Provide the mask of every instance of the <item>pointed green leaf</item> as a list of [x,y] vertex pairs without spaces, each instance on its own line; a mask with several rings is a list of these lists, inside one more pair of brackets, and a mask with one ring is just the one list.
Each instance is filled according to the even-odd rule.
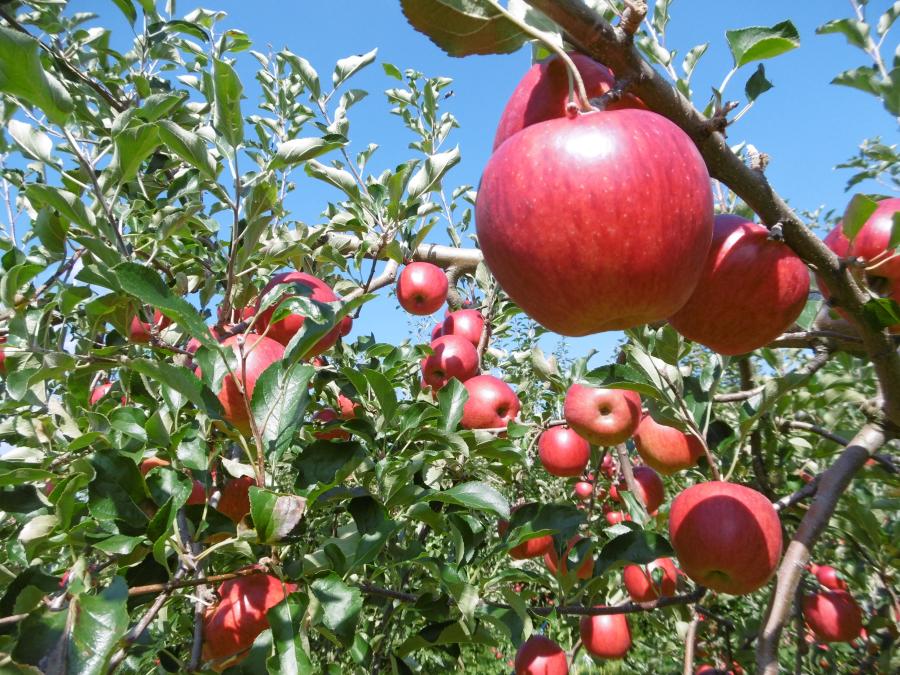
[[496,9],[489,5],[465,0],[401,0],[401,8],[409,23],[417,30],[425,34],[438,46],[450,55],[459,57],[474,54],[503,54],[515,52],[527,41],[528,36]]
[[478,481],[472,481],[457,485],[445,491],[429,494],[427,498],[430,501],[439,501],[477,510],[489,511],[504,519],[508,519],[510,514],[509,504],[504,496],[494,488],[486,483]]
[[209,151],[205,140],[197,134],[187,130],[169,120],[159,120],[158,125],[160,140],[173,152],[184,161],[196,168],[206,177],[212,179],[216,178],[216,163]]
[[756,60],[762,60],[775,57],[799,47],[800,41],[799,33],[792,22],[788,20],[770,27],[756,26],[741,29],[726,31],[726,37],[732,53],[735,66],[739,67]]
[[16,97],[35,106],[45,113],[50,121],[57,124],[63,124],[74,106],[70,95],[56,77],[44,69],[40,59],[38,42],[33,37],[4,26],[0,26],[0,92]]

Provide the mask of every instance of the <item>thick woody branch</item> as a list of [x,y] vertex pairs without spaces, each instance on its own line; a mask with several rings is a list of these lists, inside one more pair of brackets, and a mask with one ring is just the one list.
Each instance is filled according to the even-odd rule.
[[757,672],[766,675],[773,675],[778,672],[778,645],[785,624],[790,617],[792,602],[804,568],[810,558],[811,550],[833,514],[839,499],[856,473],[865,463],[887,440],[885,429],[880,424],[870,423],[863,427],[830,468],[819,477],[815,498],[790,542],[777,572],[776,585],[765,621],[760,633],[757,649]]
[[368,292],[372,292],[392,284],[396,281],[399,266],[396,261],[389,260],[383,271],[378,277],[371,280],[365,287],[361,287],[344,296],[343,300],[347,302],[363,295]]
[[613,27],[581,0],[526,0],[561,26],[570,41],[581,51],[610,67],[619,77],[632,79],[632,91],[645,102],[650,109],[670,119],[691,137],[703,157],[711,176],[725,184],[746,203],[769,227],[780,225],[786,243],[824,279],[838,304],[852,317],[866,351],[871,359],[883,389],[885,414],[895,425],[900,426],[900,357],[887,333],[871,327],[863,318],[862,306],[869,299],[831,250],[803,224],[799,218],[770,185],[764,173],[753,169],[731,150],[723,134],[710,130],[708,120],[659,72],[641,56],[630,36],[620,27]]
[[[474,272],[478,265],[483,259],[482,253],[479,249],[469,248],[460,248],[442,245],[423,243],[416,248],[411,257],[415,261],[429,262],[443,268],[454,267],[458,268],[463,272]],[[358,250],[365,240],[372,245],[366,253],[366,257],[387,257],[385,251],[378,251],[378,237],[373,237],[371,241],[334,233],[328,233],[321,238],[317,245],[329,244],[343,254],[351,254]]]

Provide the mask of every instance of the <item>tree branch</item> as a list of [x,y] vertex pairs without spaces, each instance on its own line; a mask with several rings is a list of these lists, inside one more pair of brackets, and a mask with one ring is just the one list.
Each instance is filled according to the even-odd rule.
[[838,500],[848,486],[855,474],[879,447],[885,443],[888,437],[883,425],[870,423],[862,428],[830,468],[819,477],[816,497],[794,535],[778,569],[776,585],[764,624],[759,635],[757,650],[757,672],[766,675],[773,675],[778,672],[778,646],[784,626],[789,617],[794,595],[812,548],[833,514]]
[[[423,243],[418,246],[411,256],[413,261],[429,262],[443,268],[456,267],[463,272],[474,272],[479,263],[483,261],[483,255],[479,249],[471,248],[460,248],[442,245]],[[367,258],[375,257],[379,238],[371,236],[365,239],[361,239],[336,233],[326,233],[313,245],[317,247],[327,245],[333,246],[342,254],[346,255],[354,253],[366,242],[371,246],[366,253]],[[377,257],[386,257],[386,252],[380,252]]]

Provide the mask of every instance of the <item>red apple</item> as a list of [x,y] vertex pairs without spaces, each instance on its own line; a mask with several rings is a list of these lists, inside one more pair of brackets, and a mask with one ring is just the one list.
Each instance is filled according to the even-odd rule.
[[606,511],[604,515],[607,522],[610,526],[618,524],[624,521],[632,521],[632,518],[630,514],[623,513],[622,511]]
[[631,635],[626,615],[622,614],[612,614],[608,615],[583,616],[580,621],[580,634],[583,646],[588,653],[595,657],[606,659],[621,659],[629,652],[632,643]]
[[91,406],[96,405],[100,400],[104,398],[112,387],[113,386],[111,382],[106,382],[98,385],[92,389],[89,401]]
[[452,335],[444,335],[431,342],[432,354],[422,359],[421,364],[424,382],[436,390],[441,388],[452,378],[464,382],[476,375],[479,365],[479,360],[477,351],[471,343],[463,337]]
[[[548,552],[553,546],[553,539],[551,535],[544,535],[536,538],[529,539],[510,549],[508,553],[513,559],[526,559],[540,556]],[[505,537],[509,526],[509,522],[501,519],[498,523],[498,532],[501,538]],[[512,512],[513,513],[521,507],[513,507]]]
[[[677,588],[678,570],[671,558],[659,558],[646,565],[626,565],[623,571],[623,579],[625,587],[634,602],[649,602],[662,597],[674,595]],[[657,583],[654,570],[661,569],[663,574],[661,581]]]
[[635,446],[642,459],[648,466],[665,475],[671,475],[681,470],[694,466],[704,454],[703,444],[695,436],[685,434],[675,428],[659,424],[648,414],[643,416],[634,434]]
[[564,426],[553,426],[542,433],[538,442],[539,456],[541,463],[550,474],[561,477],[574,477],[582,474],[590,459],[590,446],[584,439],[569,428]]
[[[493,148],[495,150],[508,138],[526,127],[552,119],[565,117],[569,97],[569,78],[566,65],[555,55],[531,67],[517,86],[507,103],[496,132]],[[570,52],[570,57],[581,75],[589,98],[598,98],[611,89],[615,82],[613,74],[609,69],[587,56]],[[642,102],[634,96],[627,94],[622,98],[607,105],[605,110],[612,110],[637,107],[645,108]]]
[[[585,580],[592,578],[594,566],[594,559],[592,555],[588,555],[584,559],[577,571],[576,576],[578,579]],[[556,575],[559,568],[559,556],[554,545],[544,554],[544,563],[552,574]],[[585,537],[576,536],[569,540],[563,557],[560,575],[566,575],[569,555],[575,545]]]
[[611,454],[605,454],[601,462],[601,473],[610,480],[614,478],[617,472],[614,459]]
[[146,476],[148,472],[152,470],[153,468],[169,466],[171,462],[156,456],[152,456],[145,459],[139,464],[139,470],[142,476]]
[[270,338],[250,333],[230,336],[221,345],[231,347],[236,358],[234,374],[225,374],[218,396],[224,410],[224,417],[240,431],[245,434],[249,434],[251,429],[250,420],[250,413],[237,382],[242,382],[248,400],[252,399],[252,395],[257,379],[271,364],[281,359],[284,354],[284,346]]
[[221,491],[221,495],[216,509],[237,524],[250,512],[249,487],[256,484],[255,479],[245,476],[228,480],[224,485]]
[[[142,320],[143,313],[134,316],[131,322],[129,332],[129,339],[132,343],[139,344],[144,344],[149,343],[152,329],[151,324]],[[172,321],[158,310],[154,310],[153,315],[153,326],[158,331],[170,325]]]
[[862,613],[860,608],[849,592],[842,590],[835,590],[808,595],[803,598],[803,613],[807,624],[814,633],[817,639],[826,642],[850,642],[858,637],[862,628]]
[[569,670],[565,651],[555,642],[541,635],[534,634],[518,648],[514,663],[515,675],[567,675]]
[[484,323],[483,317],[479,311],[472,309],[463,309],[448,314],[445,318],[442,325],[442,335],[454,335],[462,337],[469,341],[477,348],[482,334]]
[[585,481],[580,481],[575,484],[574,489],[575,494],[580,500],[585,501],[589,500],[593,493],[593,484]]
[[[338,401],[339,413],[330,407],[319,410],[314,413],[312,419],[324,425],[326,425],[337,420],[348,420],[354,418],[356,413],[357,404],[342,394],[338,394]],[[341,429],[334,429],[334,430],[314,432],[314,437],[325,440],[333,439],[346,440],[350,438],[350,433]]]
[[892,235],[894,213],[900,212],[900,198],[890,198],[879,201],[875,210],[849,244],[849,256],[858,257],[871,264],[867,270],[870,274],[894,280],[900,280],[900,256],[895,255],[891,249],[890,243]]
[[592,387],[575,383],[568,389],[564,403],[564,416],[568,425],[581,436],[591,443],[601,446],[613,446],[624,442],[633,434],[640,420],[641,414],[641,401],[637,392],[621,389],[608,389]]
[[511,137],[496,150],[484,170],[476,204],[477,233],[486,264],[503,289],[524,312],[549,330],[571,337],[622,329],[669,318],[687,302],[698,282],[712,235],[713,213],[710,180],[703,160],[689,136],[667,119],[649,111],[628,109],[590,113],[534,124]]
[[816,566],[813,573],[821,585],[831,590],[847,590],[847,584],[840,576],[838,572],[834,567],[828,565]]
[[226,661],[232,665],[243,659],[258,635],[270,626],[265,613],[284,599],[287,594],[296,590],[296,584],[285,583],[273,576],[266,574],[253,574],[223,582],[217,590],[220,602],[206,613],[203,634],[203,660],[216,660],[218,667]]
[[442,336],[443,332],[443,322],[437,324],[432,328],[431,335],[431,341],[434,342],[437,338]]
[[[645,466],[635,466],[632,471],[634,478],[638,488],[638,498],[645,506],[648,513],[653,514],[663,502],[665,498],[665,491],[663,483],[659,475],[652,468]],[[627,486],[624,481],[619,484],[619,490],[628,490]]]
[[768,228],[735,215],[723,214],[715,217],[712,243],[698,285],[686,304],[669,318],[669,323],[682,335],[719,353],[729,355],[743,354],[765,346],[792,326],[804,307],[809,293],[809,271],[801,259],[783,242],[770,238]]
[[737,484],[719,481],[711,481],[688,487],[672,501],[669,519],[670,540],[684,573],[698,583],[713,590],[734,595],[751,593],[765,585],[776,569],[782,550],[782,531],[778,515],[769,500],[757,491]]
[[[265,295],[278,286],[283,284],[304,286],[311,291],[306,297],[313,301],[323,303],[333,303],[339,300],[330,286],[318,278],[306,273],[294,271],[275,275],[260,294],[260,302]],[[270,323],[278,303],[257,314],[255,330],[286,346],[303,325],[305,317],[299,314],[290,314],[275,323]],[[342,326],[340,322],[334,328],[317,342],[304,356],[308,358],[320,354],[334,345],[340,337]],[[291,297],[295,294],[291,293],[283,297]]]
[[193,481],[192,490],[186,502],[187,505],[202,505],[206,503],[207,497],[206,487],[198,480],[194,479]]
[[7,340],[6,336],[0,336],[0,374],[6,374],[6,364],[5,362],[6,358],[5,349],[2,345],[6,344]]
[[344,337],[348,335],[352,330],[353,324],[353,318],[349,315],[345,315],[338,324],[338,331],[340,337]]
[[464,385],[469,395],[464,407],[461,423],[462,427],[468,429],[480,429],[506,427],[511,420],[515,419],[520,409],[520,402],[514,391],[503,381],[491,375],[484,374],[473,377],[465,381]]
[[406,266],[398,279],[396,290],[398,300],[401,307],[411,314],[418,315],[430,315],[439,309],[446,300],[449,286],[447,277],[442,269],[430,263],[422,262],[413,262]]

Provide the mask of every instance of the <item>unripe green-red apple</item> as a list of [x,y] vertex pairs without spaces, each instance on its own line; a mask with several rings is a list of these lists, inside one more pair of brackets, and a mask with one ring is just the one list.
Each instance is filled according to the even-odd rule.
[[[574,536],[568,543],[564,553],[561,566],[559,563],[559,557],[555,546],[551,546],[550,550],[544,554],[544,562],[548,569],[554,576],[561,567],[560,575],[566,575],[568,571],[568,558],[574,546],[584,538],[580,536]],[[593,555],[587,555],[582,562],[576,573],[577,579],[586,580],[593,577],[594,561]]]
[[443,335],[431,343],[432,354],[422,359],[421,364],[423,379],[425,383],[437,390],[443,387],[450,379],[455,378],[463,383],[476,375],[479,365],[477,349],[466,338],[455,335]]
[[514,420],[520,410],[520,402],[514,391],[503,381],[491,375],[483,374],[468,379],[463,383],[470,396],[464,406],[462,419],[460,423],[463,428],[470,429],[482,429],[506,427],[510,421]]
[[846,590],[835,590],[808,595],[803,598],[803,612],[807,625],[813,632],[818,640],[825,642],[850,642],[858,637],[862,628],[862,611],[851,595]]
[[[559,57],[555,55],[531,67],[522,78],[507,103],[497,129],[493,147],[494,151],[508,138],[528,126],[552,119],[565,117],[569,97],[569,77],[566,65]],[[589,99],[598,98],[610,90],[616,81],[609,69],[587,56],[577,53],[569,53],[570,57],[581,75]],[[627,94],[618,100],[610,102],[605,109],[612,110],[637,107],[645,108],[644,104],[634,96]]]
[[710,180],[703,160],[689,136],[667,119],[649,111],[630,109],[589,113],[533,124],[506,140],[491,157],[484,171],[476,203],[477,234],[486,264],[502,288],[523,311],[546,328],[563,335],[576,336],[628,328],[669,318],[686,303],[698,283],[712,236],[713,213]]
[[222,387],[217,396],[223,407],[225,419],[246,435],[251,432],[250,413],[238,383],[242,383],[248,400],[252,400],[252,395],[256,382],[262,373],[273,363],[281,359],[284,354],[284,346],[270,338],[250,333],[236,335],[228,338],[222,343],[223,347],[231,347],[236,359],[234,371],[225,375],[222,380]]
[[564,416],[568,425],[577,433],[591,443],[601,446],[613,446],[624,442],[633,434],[641,418],[641,400],[637,393],[629,390],[597,388],[575,383],[568,389],[564,403]]
[[584,481],[578,481],[574,487],[574,493],[580,500],[585,501],[589,500],[592,496],[594,487],[592,483]]
[[483,329],[484,323],[483,317],[479,311],[472,309],[462,309],[450,313],[446,316],[442,324],[442,335],[454,335],[462,337],[471,342],[473,346],[477,347],[480,341]]
[[588,653],[595,657],[605,659],[623,659],[630,649],[632,643],[630,630],[626,615],[622,614],[610,614],[608,615],[583,616],[580,621],[580,634],[583,646]]
[[688,435],[675,428],[659,424],[648,414],[643,416],[634,434],[635,447],[646,464],[664,475],[671,475],[681,470],[694,466],[704,454],[703,443],[693,435]]
[[[623,570],[623,581],[627,591],[634,602],[648,602],[663,597],[674,595],[677,588],[678,570],[671,558],[659,558],[646,565],[627,565]],[[663,575],[661,581],[656,581],[657,574],[653,570],[661,570]]]
[[[510,549],[508,553],[513,559],[526,559],[540,556],[548,552],[553,546],[553,539],[551,535],[543,535],[525,541]],[[501,538],[505,536],[509,526],[509,522],[501,519],[498,523],[498,532]],[[520,507],[513,507],[512,511],[513,513]]]
[[535,634],[522,644],[517,651],[514,664],[515,675],[567,675],[569,670],[565,651],[556,643],[548,638]]
[[449,286],[447,277],[442,269],[430,263],[422,262],[413,262],[406,266],[398,279],[396,289],[398,301],[402,308],[411,314],[418,315],[430,315],[439,309],[446,300]]
[[[299,285],[308,289],[307,299],[322,303],[333,303],[339,300],[332,288],[319,278],[303,272],[292,271],[274,276],[260,294],[260,304],[264,296],[281,284],[290,286]],[[272,319],[278,304],[277,302],[257,314],[254,330],[260,333],[265,332],[266,336],[285,346],[302,327],[305,319],[302,314],[290,314],[271,324]],[[318,341],[304,356],[308,358],[322,353],[334,345],[341,335],[342,323],[339,322],[336,326]],[[282,298],[295,296],[295,293],[286,293]]]
[[792,326],[804,307],[809,293],[809,271],[801,259],[783,242],[770,238],[768,228],[735,215],[723,214],[715,217],[712,243],[697,287],[685,305],[669,318],[669,323],[681,334],[722,354],[731,355],[743,354],[765,346]]
[[754,490],[737,484],[719,481],[709,481],[687,488],[672,501],[669,518],[670,541],[684,573],[696,582],[713,590],[734,595],[751,593],[766,584],[776,569],[782,550],[782,532],[778,514],[765,496]]
[[847,590],[847,583],[841,578],[838,572],[834,567],[827,565],[821,565],[816,567],[813,573],[820,584],[830,590]]
[[574,477],[582,474],[590,459],[590,445],[570,428],[563,426],[555,426],[543,431],[538,442],[539,456],[541,463],[550,474],[561,477]]
[[250,511],[249,488],[256,483],[254,479],[247,476],[227,480],[222,488],[220,498],[216,508],[220,512],[228,517],[237,525]]
[[[632,471],[638,490],[638,495],[636,495],[645,506],[648,513],[653,514],[663,502],[665,498],[665,492],[664,485],[658,473],[648,466],[635,466]],[[617,488],[620,490],[628,490],[627,485],[622,481]],[[610,491],[612,497],[612,487]]]
[[221,670],[225,663],[233,665],[243,659],[258,635],[270,626],[265,613],[284,599],[287,594],[296,590],[296,584],[285,583],[273,576],[259,573],[245,576],[223,582],[216,591],[221,601],[207,612],[204,623],[203,659],[216,661],[216,670]]
[[163,329],[171,325],[171,319],[165,316],[158,310],[154,310],[153,315],[153,326],[149,323],[142,320],[143,313],[134,316],[131,322],[129,332],[129,339],[132,343],[139,344],[146,344],[150,342],[151,334],[153,327],[158,331]]

